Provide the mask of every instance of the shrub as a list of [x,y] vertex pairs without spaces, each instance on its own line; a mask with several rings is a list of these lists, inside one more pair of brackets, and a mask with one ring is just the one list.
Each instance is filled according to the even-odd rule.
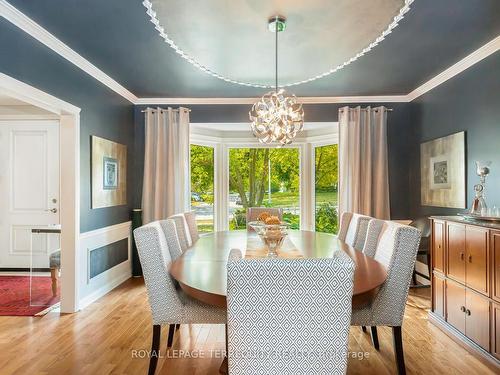
[[338,231],[338,215],[337,208],[333,204],[329,203],[322,203],[316,211],[316,231],[319,232],[331,233],[336,234]]

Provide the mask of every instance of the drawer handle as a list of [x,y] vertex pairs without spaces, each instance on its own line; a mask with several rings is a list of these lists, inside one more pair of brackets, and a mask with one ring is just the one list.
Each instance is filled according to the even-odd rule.
[[469,317],[471,315],[471,311],[468,309],[466,309],[466,313]]
[[461,306],[460,309],[462,312],[466,312],[466,310],[465,306]]
[[469,254],[468,259],[469,263],[472,263],[472,256],[470,255]]
[[460,258],[463,262],[464,258],[464,254],[462,251],[460,254]]

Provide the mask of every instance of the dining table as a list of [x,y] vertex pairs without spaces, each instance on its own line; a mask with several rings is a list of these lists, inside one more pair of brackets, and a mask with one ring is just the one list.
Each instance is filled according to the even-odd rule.
[[[178,283],[184,293],[191,297],[207,304],[225,308],[226,304],[227,280],[227,265],[229,253],[233,249],[239,249],[243,258],[264,258],[268,255],[264,244],[255,232],[242,230],[220,231],[203,235],[178,258],[171,263],[169,270],[170,274]],[[277,257],[290,258],[332,258],[337,251],[344,251],[355,262],[354,284],[352,300],[352,308],[360,308],[370,303],[387,277],[387,271],[383,265],[374,259],[355,249],[331,234],[304,230],[290,230]]]

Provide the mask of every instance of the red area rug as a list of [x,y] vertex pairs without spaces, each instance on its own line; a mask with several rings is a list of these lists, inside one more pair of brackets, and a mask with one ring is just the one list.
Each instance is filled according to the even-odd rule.
[[0,316],[33,316],[37,314],[59,302],[59,290],[56,297],[52,296],[51,278],[44,276],[34,276],[32,281],[30,298],[30,276],[0,276]]

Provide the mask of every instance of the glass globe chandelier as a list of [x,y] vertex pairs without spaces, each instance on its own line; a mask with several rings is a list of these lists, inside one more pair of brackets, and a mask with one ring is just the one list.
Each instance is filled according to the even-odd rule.
[[253,133],[260,143],[268,144],[272,143],[276,143],[280,146],[291,144],[293,140],[299,132],[303,130],[304,118],[304,112],[301,104],[294,94],[289,94],[283,89],[278,87],[278,33],[285,30],[286,22],[285,18],[279,16],[275,16],[268,20],[269,30],[275,32],[275,90],[267,93],[257,102],[252,107],[249,116]]

